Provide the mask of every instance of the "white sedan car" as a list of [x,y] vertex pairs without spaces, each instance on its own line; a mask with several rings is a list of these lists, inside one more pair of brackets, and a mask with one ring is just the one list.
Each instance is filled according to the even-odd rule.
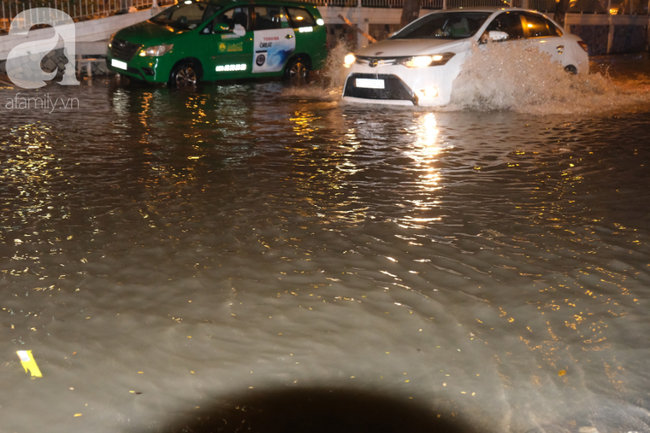
[[501,42],[522,41],[535,44],[541,52],[547,53],[566,70],[573,73],[588,72],[587,44],[578,37],[562,30],[555,22],[535,11],[520,9],[484,9],[445,10],[433,12],[411,23],[388,39],[366,47],[353,54],[346,56],[344,66],[350,69],[343,91],[343,100],[354,102],[406,105],[441,106],[450,102],[453,81],[457,76],[474,43]]

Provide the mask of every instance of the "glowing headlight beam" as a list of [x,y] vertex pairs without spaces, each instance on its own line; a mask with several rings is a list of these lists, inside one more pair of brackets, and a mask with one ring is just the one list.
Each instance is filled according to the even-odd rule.
[[420,68],[429,66],[433,61],[434,60],[432,56],[415,56],[406,62],[406,66],[410,68]]
[[443,65],[456,55],[453,53],[440,53],[442,54],[437,54],[416,56],[404,58],[399,63],[407,67],[412,68],[420,68],[425,67]]
[[356,62],[356,57],[354,56],[355,55],[351,53],[347,55],[346,55],[344,59],[344,66],[349,68],[350,66]]
[[173,44],[165,44],[149,47],[144,48],[140,51],[139,56],[144,57],[148,56],[151,57],[158,57],[162,56],[173,49]]

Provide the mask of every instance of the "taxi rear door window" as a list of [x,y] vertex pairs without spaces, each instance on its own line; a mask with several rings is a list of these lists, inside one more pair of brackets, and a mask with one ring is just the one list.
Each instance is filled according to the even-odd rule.
[[309,12],[305,9],[292,7],[288,7],[287,10],[290,18],[293,24],[293,28],[299,27],[316,26],[315,20]]
[[229,25],[230,29],[234,29],[235,25],[241,25],[245,31],[250,29],[249,22],[249,14],[248,7],[236,7],[225,12],[217,18],[218,22],[226,23]]
[[257,30],[264,30],[275,29],[288,28],[289,24],[287,14],[282,6],[254,6],[254,13],[256,23],[254,28]]

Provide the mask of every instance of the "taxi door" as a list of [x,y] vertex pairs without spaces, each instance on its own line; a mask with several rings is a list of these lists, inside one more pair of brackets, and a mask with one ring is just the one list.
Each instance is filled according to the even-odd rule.
[[208,80],[236,79],[250,77],[252,68],[253,36],[250,15],[250,10],[248,6],[242,6],[229,9],[215,17],[209,28],[209,34],[203,36],[207,38],[208,52],[208,57],[203,63],[207,66],[204,75]]
[[271,75],[276,75],[281,74],[288,59],[292,56],[295,51],[296,45],[296,36],[294,31],[291,27],[284,7],[276,5],[257,5],[253,7],[254,25],[254,41],[253,45],[254,49],[252,71],[255,74],[271,73]]
[[[308,53],[312,63],[311,70],[319,69],[323,67],[327,56],[326,41],[326,33],[324,24],[321,18],[317,21],[314,16],[308,9],[313,8],[317,14],[318,12],[313,5],[305,4],[305,6],[299,5],[286,7],[288,14],[296,35],[296,51],[299,53]],[[319,20],[321,24],[318,24]]]

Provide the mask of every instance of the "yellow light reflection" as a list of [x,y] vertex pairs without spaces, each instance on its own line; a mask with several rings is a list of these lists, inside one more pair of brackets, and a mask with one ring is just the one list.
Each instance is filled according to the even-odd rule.
[[362,170],[356,164],[354,154],[362,146],[354,128],[342,128],[338,133],[346,139],[334,144],[319,139],[323,133],[328,134],[328,130],[318,133],[326,125],[336,125],[341,123],[340,115],[334,112],[327,115],[333,118],[323,120],[322,116],[310,110],[296,110],[291,118],[293,133],[298,137],[292,144],[285,146],[292,156],[292,181],[297,181],[300,189],[310,193],[303,199],[310,205],[299,208],[303,216],[316,215],[327,222],[340,220],[348,222],[364,221],[367,217],[367,204],[362,202],[357,195],[351,192],[348,177]]
[[304,137],[308,139],[313,138],[313,133],[318,129],[314,127],[313,124],[315,120],[319,119],[319,117],[316,117],[314,113],[301,111],[296,111],[294,115],[290,120],[292,122],[296,124],[293,129],[296,135]]
[[439,131],[434,113],[427,113],[418,120],[418,126],[416,131],[417,135],[417,140],[414,144],[414,150],[408,153],[416,162],[417,166],[426,167],[428,172],[435,171],[431,164],[437,161],[437,158],[441,150],[438,144],[438,139]]
[[438,137],[439,131],[434,113],[429,113],[420,119],[417,134],[417,140],[414,145],[414,149],[410,152],[406,152],[416,161],[416,166],[423,170],[419,177],[422,183],[422,188],[432,191],[440,188],[439,184],[440,174],[435,164],[438,160],[438,156],[441,150],[438,144]]
[[439,130],[435,114],[430,112],[419,116],[416,121],[416,125],[411,131],[415,133],[416,139],[411,148],[404,153],[414,160],[414,165],[411,169],[416,171],[417,186],[421,191],[417,198],[412,198],[405,200],[413,206],[413,211],[402,219],[402,225],[413,228],[422,228],[441,220],[438,215],[431,216],[429,211],[439,206],[440,202],[436,191],[442,188],[440,184],[441,178],[439,163],[439,156],[442,150],[439,138]]
[[142,109],[140,113],[139,112],[139,117],[140,121],[145,128],[149,126],[148,124],[149,112],[151,108],[150,104],[153,97],[153,93],[145,93],[142,97]]
[[[3,144],[4,156],[3,165],[0,171],[0,177],[6,190],[13,192],[14,198],[9,199],[4,203],[9,208],[8,204],[12,203],[13,214],[6,214],[4,224],[19,226],[31,224],[33,219],[50,219],[55,209],[55,204],[64,201],[65,194],[52,191],[51,185],[60,182],[68,182],[67,177],[61,170],[60,163],[50,143],[52,135],[50,127],[43,124],[39,121],[12,128],[10,134],[12,139],[10,144]],[[55,210],[62,213],[65,218],[67,214],[67,207],[59,207]]]

